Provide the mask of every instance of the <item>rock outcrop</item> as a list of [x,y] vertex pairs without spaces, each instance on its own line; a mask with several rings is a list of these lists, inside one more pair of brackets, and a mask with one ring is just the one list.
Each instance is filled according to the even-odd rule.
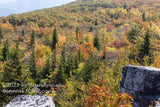
[[33,96],[29,95],[21,95],[16,97],[10,102],[10,103],[5,106],[6,107],[55,107],[55,105],[51,97],[47,96],[41,96],[37,95]]
[[149,106],[151,103],[152,102],[158,101],[158,98],[160,98],[160,69],[151,67],[139,66],[128,65],[128,66],[123,67],[122,74],[122,79],[121,83],[120,92],[125,93],[130,93],[130,95],[134,97],[134,101],[133,106],[136,107],[149,107]]

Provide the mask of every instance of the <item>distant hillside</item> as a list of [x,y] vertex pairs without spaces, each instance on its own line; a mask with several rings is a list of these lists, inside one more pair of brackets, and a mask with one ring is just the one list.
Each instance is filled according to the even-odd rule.
[[[77,1],[61,6],[33,11],[31,12],[3,17],[0,18],[0,93],[3,92],[3,83],[21,83],[25,84],[29,83],[48,84],[53,84],[52,87],[40,87],[42,91],[34,92],[27,90],[28,94],[34,95],[40,92],[44,92],[45,89],[53,89],[48,93],[45,94],[52,97],[57,107],[92,107],[96,106],[103,107],[108,107],[131,106],[131,101],[134,99],[126,94],[119,93],[120,82],[122,75],[122,67],[129,64],[136,65],[142,65],[160,67],[160,0],[77,0]],[[12,97],[0,94],[0,105],[7,103],[15,96],[14,92]],[[2,100],[7,98],[7,101]],[[22,81],[26,78],[26,81]]]
[[17,0],[19,1],[15,1],[5,4],[1,4],[0,7],[0,17],[3,16],[7,16],[13,14],[18,14],[31,11],[40,9],[53,7],[58,6],[64,4],[66,4],[75,0],[58,0],[60,1],[54,0]]
[[[113,18],[119,17],[120,20],[121,18],[125,21],[124,17],[128,18],[132,18],[136,16],[135,13],[133,13],[135,16],[132,15],[132,17],[126,16],[122,13],[122,14],[118,12],[123,12],[120,10],[116,10],[112,12],[114,13],[110,13],[111,10],[117,8],[126,8],[128,12],[128,16],[129,15],[133,14],[129,11],[132,10],[136,10],[141,12],[136,14],[139,14],[137,18],[141,18],[142,11],[154,11],[154,14],[159,15],[159,3],[160,1],[156,0],[154,1],[148,0],[144,2],[144,0],[137,0],[136,2],[128,0],[125,1],[125,2],[122,0],[118,0],[118,2],[115,1],[117,0],[79,0],[77,1],[65,6],[63,6],[52,8],[39,10],[23,14],[17,15],[12,15],[3,19],[4,23],[7,19],[10,23],[14,24],[15,23],[18,25],[28,24],[33,22],[34,24],[35,22],[41,27],[50,27],[56,24],[53,24],[57,22],[60,24],[56,25],[57,26],[61,26],[72,27],[70,28],[75,27],[80,24],[83,25],[89,25],[90,23],[94,23],[95,19],[98,18],[99,20],[99,24],[103,24],[102,25],[109,23],[108,21],[113,20]],[[41,2],[39,2],[39,4],[43,2],[45,0],[41,0]],[[35,1],[32,4],[34,5]],[[36,8],[34,6],[32,8]]]

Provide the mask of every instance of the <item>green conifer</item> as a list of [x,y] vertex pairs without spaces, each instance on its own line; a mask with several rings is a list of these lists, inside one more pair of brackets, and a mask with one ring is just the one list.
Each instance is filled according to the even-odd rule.
[[144,39],[144,40],[139,51],[139,56],[138,54],[139,58],[139,62],[142,63],[143,63],[143,59],[145,56],[149,56],[151,47],[150,38],[150,34],[149,29],[147,29]]
[[58,44],[58,35],[56,27],[53,31],[52,44],[51,43],[52,52],[56,47],[57,42]]
[[61,58],[60,63],[61,61],[60,67],[58,71],[58,74],[56,78],[56,83],[60,83],[64,84],[65,83],[65,79],[66,77],[65,76],[67,75],[64,75],[66,70],[66,51],[65,47],[66,49],[65,44],[62,49]]
[[95,25],[98,25],[98,19],[95,20]]
[[145,21],[146,21],[145,14],[145,10],[142,15],[142,20]]
[[41,71],[42,79],[49,79],[49,77],[51,73],[52,69],[51,68],[51,64],[50,57],[49,53],[47,53],[47,57],[45,65],[42,72]]
[[0,29],[0,39],[3,39],[3,34],[1,26]]
[[29,64],[29,68],[31,75],[32,79],[35,80],[36,83],[38,81],[37,76],[38,76],[37,73],[36,58],[34,46],[32,49],[32,52]]
[[55,64],[57,63],[57,54],[56,56],[57,52],[55,48],[52,53],[52,60],[51,64],[52,62],[51,67],[53,72],[54,71],[56,66]]
[[136,37],[138,34],[138,30],[137,26],[133,26],[135,27],[132,27],[131,32],[130,30],[127,37],[128,39],[131,43],[135,43]]
[[22,36],[25,36],[25,30],[23,29],[21,33],[22,33]]
[[93,53],[88,59],[85,64],[81,72],[81,75],[84,82],[89,82],[87,81],[91,80],[91,74],[92,72],[96,72],[98,70],[99,66],[99,62],[97,58],[98,58],[97,55],[93,55]]
[[76,30],[76,38],[78,42],[79,40],[79,27],[77,27]]
[[27,90],[25,89],[30,88],[32,87],[23,87],[22,84],[25,84],[26,85],[30,83],[31,82],[32,82],[30,78],[29,80],[29,73],[26,66],[25,67],[24,61],[26,60],[23,60],[24,55],[20,49],[19,46],[19,41],[18,43],[17,41],[16,46],[12,52],[11,53],[10,58],[6,63],[4,69],[4,71],[2,81],[5,83],[9,83],[14,84],[17,86],[15,87],[5,87],[5,89],[10,90],[21,90],[21,92],[17,93],[10,93],[6,94],[7,98],[10,96],[14,97],[15,96],[21,94],[25,94],[23,93],[27,94]]
[[36,31],[32,30],[31,39],[31,46],[32,48],[35,44],[35,32]]
[[96,47],[99,51],[100,49],[100,41],[98,35],[98,31],[95,35],[93,43],[95,48]]
[[8,39],[7,39],[4,44],[3,50],[2,51],[3,59],[4,61],[8,60],[9,56],[9,43]]
[[93,27],[92,24],[89,30],[89,32],[92,32],[93,31]]

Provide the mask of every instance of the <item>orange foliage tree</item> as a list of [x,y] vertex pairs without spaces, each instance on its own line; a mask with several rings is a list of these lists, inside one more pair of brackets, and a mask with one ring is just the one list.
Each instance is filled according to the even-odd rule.
[[87,106],[90,107],[106,107],[104,106],[111,107],[132,107],[131,103],[133,100],[133,96],[132,98],[129,94],[125,93],[120,93],[118,94],[110,92],[108,87],[104,86],[93,85],[93,86],[89,88],[90,95],[86,100]]

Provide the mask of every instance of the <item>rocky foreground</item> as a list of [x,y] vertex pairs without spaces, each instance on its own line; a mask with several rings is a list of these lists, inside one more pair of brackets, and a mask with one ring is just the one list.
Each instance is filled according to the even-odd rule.
[[[122,78],[121,85],[120,89],[119,89],[121,93],[128,93],[132,96],[134,97],[134,101],[133,106],[136,107],[149,107],[149,105],[153,105],[157,107],[160,107],[160,103],[154,104],[155,101],[160,102],[160,69],[151,67],[139,66],[128,65],[128,66],[123,67],[122,72]],[[55,105],[51,97],[47,96],[41,96],[37,95],[33,96],[29,95],[22,95],[16,97],[8,104],[4,107],[55,107]]]
[[22,96],[18,96],[13,99],[10,103],[5,106],[6,107],[55,107],[55,105],[51,97],[47,96],[41,96],[37,95],[33,96],[29,95],[20,95]]
[[[122,74],[122,79],[121,83],[120,92],[125,93],[130,93],[130,95],[134,97],[134,101],[133,106],[136,107],[149,107],[149,105],[154,104],[155,101],[159,101],[158,100],[160,97],[160,69],[151,67],[139,66],[128,65],[128,66],[123,67]],[[156,106],[156,107],[160,107],[158,103]]]

